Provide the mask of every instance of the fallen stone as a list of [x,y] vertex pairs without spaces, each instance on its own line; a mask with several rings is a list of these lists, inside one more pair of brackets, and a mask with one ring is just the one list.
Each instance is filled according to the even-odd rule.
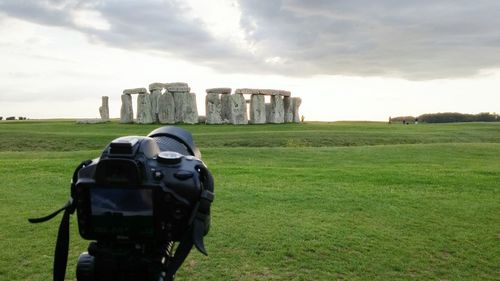
[[219,93],[212,93],[207,90],[206,101],[205,99],[206,115],[206,123],[209,124],[221,124],[222,122],[221,113],[222,109],[221,102],[219,95]]
[[271,96],[270,117],[269,123],[284,123],[284,111],[283,98],[279,95],[275,95]]
[[231,123],[237,125],[243,124],[247,124],[248,122],[246,106],[246,102],[244,97],[243,94],[232,94],[234,95],[230,95],[231,99]]
[[6,117],[6,120],[15,120],[17,119],[13,116],[9,116],[11,117]]
[[147,89],[145,88],[136,88],[132,89],[127,89],[123,90],[123,94],[131,95],[132,94],[138,94],[147,93]]
[[149,91],[152,92],[156,90],[162,91],[165,86],[165,84],[164,83],[160,83],[157,82],[149,84]]
[[108,100],[109,100],[108,96],[102,96],[102,104],[99,108],[100,115],[102,120],[105,121],[109,121],[109,107]]
[[158,119],[161,124],[174,124],[175,122],[175,105],[173,95],[169,92],[165,92],[159,97],[158,104]]
[[79,124],[96,124],[108,122],[98,118],[93,118],[91,119],[80,119],[76,120],[76,123]]
[[137,98],[137,123],[142,124],[149,124],[153,123],[153,120],[152,115],[150,94],[139,94]]
[[133,121],[133,114],[132,99],[131,95],[127,94],[123,94],[121,97],[121,101],[122,103],[120,113],[120,123],[132,123]]
[[224,94],[220,96],[221,102],[221,119],[223,123],[230,123],[231,121],[231,96],[226,94]]
[[232,89],[230,88],[209,88],[211,89],[206,89],[206,93],[209,94],[209,93],[222,94],[230,94]]
[[299,110],[300,106],[302,102],[301,98],[297,97],[293,97],[291,99],[293,119],[294,124],[295,123],[300,123],[301,120]]
[[250,123],[255,124],[265,124],[266,122],[266,116],[265,97],[262,95],[252,95],[250,101]]

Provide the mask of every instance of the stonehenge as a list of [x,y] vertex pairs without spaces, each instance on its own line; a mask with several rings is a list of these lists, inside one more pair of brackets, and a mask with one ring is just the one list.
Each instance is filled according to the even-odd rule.
[[[202,118],[198,115],[196,99],[196,94],[191,92],[191,89],[187,83],[180,82],[168,83],[160,83],[156,82],[150,84],[148,88],[135,88],[123,90],[121,98],[120,123],[129,123],[150,124],[154,123],[169,124],[183,123],[188,124],[196,124],[201,121],[207,124],[233,124],[237,125],[250,124],[283,123],[300,123],[299,108],[301,104],[301,98],[291,96],[291,92],[282,90],[242,88],[236,89],[233,94],[231,88],[214,88],[206,89],[205,105],[206,117]],[[109,120],[108,97],[102,97],[102,104],[99,109],[102,120]],[[132,102],[132,95],[137,95],[137,111],[135,120]]]

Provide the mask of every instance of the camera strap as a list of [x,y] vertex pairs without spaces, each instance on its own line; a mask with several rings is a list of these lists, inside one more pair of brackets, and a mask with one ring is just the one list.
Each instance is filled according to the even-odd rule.
[[204,245],[203,237],[208,233],[210,222],[210,210],[211,204],[214,199],[214,183],[213,178],[211,174],[207,168],[203,165],[196,166],[200,173],[201,179],[202,191],[200,195],[200,199],[197,204],[194,211],[194,216],[192,220],[192,238],[195,246],[199,251],[205,255],[208,255]]
[[199,171],[201,180],[202,190],[199,201],[195,206],[192,217],[189,222],[191,226],[184,237],[180,242],[171,261],[168,263],[166,271],[166,280],[173,280],[176,272],[180,267],[192,249],[193,245],[203,254],[207,256],[207,252],[204,246],[203,238],[208,232],[210,221],[210,207],[214,197],[214,183],[212,175],[204,165],[197,166]]
[[[75,207],[73,203],[73,199],[71,196],[68,201],[63,207],[48,215],[44,217],[38,218],[31,218],[27,220],[31,223],[39,223],[47,221],[53,218],[61,212],[64,211],[62,219],[59,227],[54,255],[53,270],[53,281],[64,281],[66,269],[68,255],[69,245],[69,235],[70,215],[74,213]],[[92,162],[91,160],[87,160],[82,162],[75,170],[72,179],[71,185],[71,189],[72,193],[76,182],[79,170]]]

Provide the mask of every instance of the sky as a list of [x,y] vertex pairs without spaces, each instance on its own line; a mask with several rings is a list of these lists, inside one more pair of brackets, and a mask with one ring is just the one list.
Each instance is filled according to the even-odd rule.
[[121,92],[127,88],[147,87],[152,82],[187,82],[196,95],[199,113],[205,115],[205,89],[218,87],[283,89],[302,99],[301,114],[308,120],[328,121],[347,120],[386,120],[390,117],[439,112],[461,112],[465,113],[500,112],[500,0],[466,0],[355,0],[345,1],[323,0],[270,0],[262,1],[240,0],[189,0],[181,1],[159,0],[0,0],[0,116],[25,116],[29,118],[97,118],[102,96],[109,96],[110,116],[119,118]]

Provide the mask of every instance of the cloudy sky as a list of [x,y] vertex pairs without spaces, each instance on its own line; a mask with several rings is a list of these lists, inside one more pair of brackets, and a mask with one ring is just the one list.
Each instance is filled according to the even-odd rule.
[[192,0],[180,1],[158,0],[0,0],[0,116],[27,116],[33,118],[74,117],[99,117],[100,96],[109,95],[111,116],[119,118],[120,94],[124,88],[147,87],[150,82],[188,82],[197,95],[200,114],[204,114],[205,89],[214,87],[286,89],[303,99],[302,114],[309,120],[386,120],[389,116],[408,115],[448,111],[474,113],[483,112],[500,112],[500,0],[466,0],[354,0],[346,1],[324,0],[269,0],[261,1],[239,0]]

